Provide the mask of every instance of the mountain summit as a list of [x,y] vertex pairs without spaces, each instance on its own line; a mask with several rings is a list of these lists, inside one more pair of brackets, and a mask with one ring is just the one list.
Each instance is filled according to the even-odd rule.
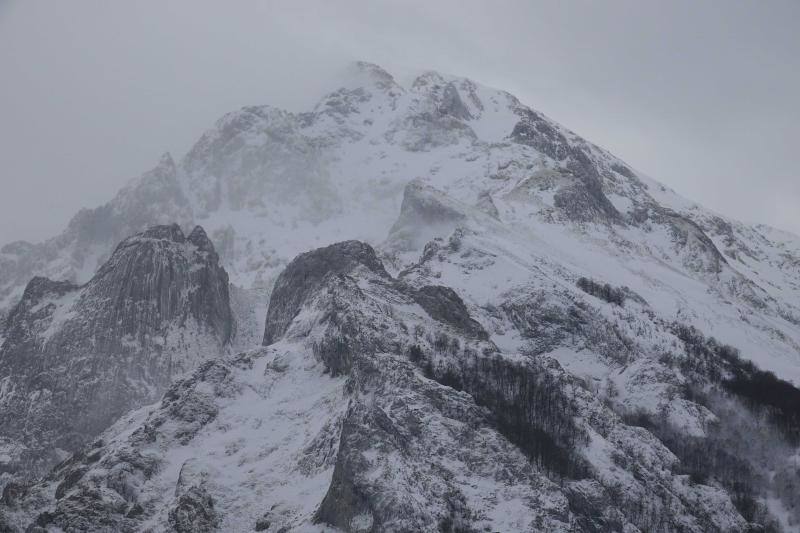
[[40,472],[79,449],[128,410],[156,401],[175,377],[197,367],[204,357],[218,356],[231,339],[233,327],[228,291],[228,279],[206,234],[199,225],[186,238],[178,225],[156,226],[123,241],[87,284],[80,286],[36,276],[28,284],[19,303],[10,312],[0,352],[0,374],[3,383],[0,398],[0,425],[10,459],[4,466],[28,475]]
[[[800,238],[772,228],[742,224],[692,203],[508,94],[465,79],[426,71],[403,84],[377,65],[357,63],[344,84],[306,112],[292,113],[267,106],[246,107],[221,117],[179,161],[168,155],[104,206],[78,213],[63,234],[40,244],[15,242],[0,249],[0,338],[0,413],[9,438],[41,454],[58,446],[66,459],[38,479],[4,472],[0,530],[33,531],[544,531],[697,532],[796,531],[800,520],[797,455],[800,438]],[[7,447],[1,464],[19,464],[20,448]],[[200,225],[187,236],[179,228]]]

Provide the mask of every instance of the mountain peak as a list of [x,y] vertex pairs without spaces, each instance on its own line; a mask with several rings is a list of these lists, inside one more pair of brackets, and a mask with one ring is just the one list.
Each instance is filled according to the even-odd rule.
[[196,225],[187,238],[188,242],[193,243],[200,251],[216,253],[215,252],[214,246],[202,226]]
[[82,286],[35,277],[28,284],[22,299],[9,316],[0,353],[0,374],[13,381],[14,387],[4,392],[0,404],[0,421],[6,438],[15,439],[28,450],[7,467],[32,474],[56,462],[60,453],[73,452],[130,409],[156,400],[176,375],[194,368],[206,357],[220,353],[229,342],[234,328],[228,293],[228,277],[215,255],[203,230],[196,228],[189,237],[196,247],[186,247],[186,239],[178,224],[154,226],[123,241],[90,281]]
[[355,269],[362,268],[381,278],[390,278],[371,245],[358,241],[352,240],[337,243],[302,254],[293,259],[275,282],[267,314],[263,345],[269,345],[278,340],[285,332],[309,296],[314,294],[325,278],[331,275],[343,276],[351,274]]
[[157,167],[162,168],[168,169],[169,172],[174,172],[176,167],[175,163],[172,156],[170,152],[164,152],[160,157]]
[[127,240],[133,241],[141,239],[145,239],[166,240],[178,243],[183,243],[186,239],[181,227],[178,224],[174,223],[173,224],[153,226],[149,228],[137,235],[131,237]]
[[[680,197],[504,91],[435,71],[400,79],[372,63],[351,65],[342,87],[302,113],[261,105],[244,107],[220,118],[176,165],[169,155],[99,208],[79,212],[63,234],[39,245],[11,245],[0,250],[0,302],[13,314],[0,324],[0,425],[16,447],[0,442],[0,490],[10,463],[36,471],[81,448],[49,476],[24,491],[11,484],[0,500],[0,523],[56,529],[283,531],[336,527],[344,531],[743,531],[771,529],[773,508],[797,522],[794,454],[800,433],[800,319],[800,239],[721,217]],[[100,441],[80,448],[116,419]],[[230,355],[232,341],[248,351]]]
[[367,61],[357,61],[352,63],[349,69],[349,73],[354,76],[352,81],[365,83],[376,87],[382,90],[386,91],[400,88],[392,75],[378,65]]

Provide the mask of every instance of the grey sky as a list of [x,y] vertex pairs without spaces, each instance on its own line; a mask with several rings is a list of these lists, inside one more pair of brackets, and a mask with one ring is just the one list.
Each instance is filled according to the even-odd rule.
[[97,205],[111,198],[124,182],[151,167],[164,150],[179,156],[223,113],[245,105],[266,103],[299,111],[330,89],[333,73],[348,61],[365,58],[388,69],[430,68],[468,77],[506,90],[688,197],[735,218],[768,223],[800,233],[800,176],[794,160],[800,133],[800,31],[800,2],[679,1],[659,2],[406,1],[340,2],[73,1],[53,2],[0,0],[0,243],[18,239],[39,240],[58,233],[78,208]]

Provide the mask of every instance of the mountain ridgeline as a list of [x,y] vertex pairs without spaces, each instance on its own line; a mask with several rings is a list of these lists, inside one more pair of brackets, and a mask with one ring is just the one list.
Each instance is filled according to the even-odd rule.
[[800,530],[800,238],[775,229],[726,219],[679,196],[505,92],[431,71],[401,82],[375,64],[359,63],[350,68],[341,86],[304,113],[292,113],[267,106],[250,106],[222,117],[180,161],[168,155],[104,206],[78,213],[64,233],[40,244],[11,243],[0,250],[0,531],[343,532],[787,532]]
[[30,281],[20,301],[9,314],[0,356],[3,393],[0,402],[0,424],[14,461],[6,466],[28,474],[39,473],[94,438],[126,411],[157,400],[175,376],[195,368],[205,358],[218,356],[231,339],[233,324],[229,301],[227,276],[208,237],[199,225],[186,237],[178,226],[156,226],[124,240],[89,282],[81,286],[37,277]]

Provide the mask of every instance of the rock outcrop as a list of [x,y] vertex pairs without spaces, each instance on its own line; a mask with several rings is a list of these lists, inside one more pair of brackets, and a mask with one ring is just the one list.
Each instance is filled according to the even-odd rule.
[[[40,482],[27,487],[9,485],[0,504],[0,523],[13,532],[27,528],[135,531],[145,526],[170,531],[253,530],[282,531],[328,525],[350,532],[409,531],[725,531],[742,532],[763,523],[761,514],[744,518],[740,500],[731,498],[726,485],[689,481],[679,458],[656,435],[666,427],[652,426],[652,432],[616,414],[612,400],[569,373],[548,353],[516,352],[495,345],[453,288],[419,284],[420,278],[394,279],[386,272],[369,244],[347,241],[303,254],[288,265],[271,298],[264,348],[211,361],[171,386],[160,403],[127,416]],[[549,336],[556,347],[581,343],[602,362],[623,347],[630,352],[626,365],[650,357],[590,307],[579,304],[578,295],[540,293],[516,296],[497,310],[490,321],[504,321],[523,337]],[[634,379],[658,386],[649,374]],[[609,343],[615,334],[621,344]]]
[[[792,531],[800,521],[796,486],[800,368],[800,237],[723,217],[692,203],[501,90],[431,71],[403,84],[376,65],[360,63],[333,92],[304,113],[251,105],[223,116],[179,161],[167,156],[104,206],[78,213],[63,234],[40,244],[19,242],[0,247],[0,345],[0,531],[327,531],[616,531],[701,532]],[[199,228],[186,237],[175,226],[152,229],[115,246],[125,237],[167,220],[189,227],[201,221],[217,248]],[[231,314],[221,260],[230,276],[236,325]],[[237,348],[251,351],[230,357],[233,330]],[[44,476],[24,480],[19,468]]]
[[204,358],[218,355],[231,338],[233,326],[228,293],[228,278],[206,233],[198,226],[186,238],[178,225],[154,227],[124,240],[89,282],[82,286],[37,277],[30,281],[19,304],[10,312],[5,338],[0,351],[0,421],[4,438],[13,443],[18,455],[6,467],[32,476],[58,460],[59,456],[76,451],[129,409],[155,401],[177,375],[192,369]]
[[434,237],[441,234],[449,234],[462,221],[466,219],[465,214],[450,200],[439,191],[418,181],[412,181],[405,188],[399,216],[390,231],[390,239],[394,247],[403,251],[417,250]]
[[347,241],[302,254],[293,260],[281,274],[276,281],[267,315],[263,343],[269,345],[282,336],[309,298],[316,295],[328,275],[343,276],[348,275],[357,268],[362,267],[379,276],[390,278],[371,246],[358,241]]

